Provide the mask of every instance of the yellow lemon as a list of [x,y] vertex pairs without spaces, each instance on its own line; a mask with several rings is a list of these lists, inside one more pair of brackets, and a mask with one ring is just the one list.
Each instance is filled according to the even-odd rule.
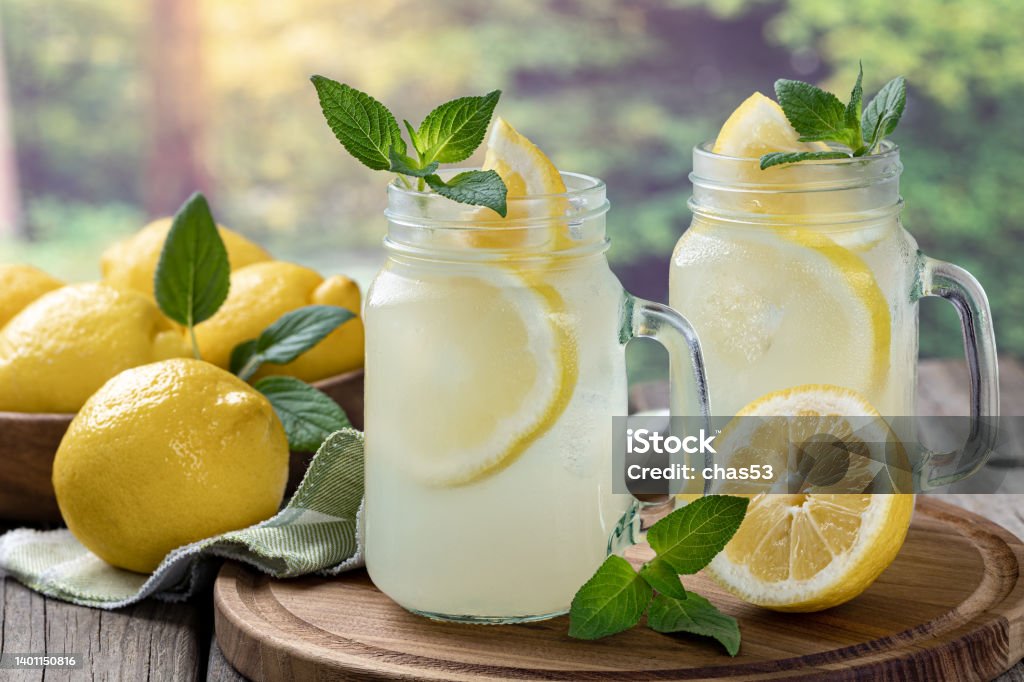
[[250,526],[275,514],[281,502],[287,478],[289,453],[284,429],[267,399],[238,378],[207,363],[191,359],[174,359],[134,368],[117,375],[92,396],[72,422],[58,449],[53,468],[53,484],[61,513],[71,532],[85,547],[110,564],[133,571],[150,573],[172,549],[221,533]]
[[[164,243],[173,221],[172,217],[155,220],[135,234],[110,246],[101,256],[101,268],[104,281],[116,287],[135,290],[153,299],[154,277]],[[218,227],[226,248],[231,269],[235,270],[252,264],[271,260],[270,254],[261,247],[228,228]]]
[[230,290],[227,300],[214,316],[196,327],[196,335],[203,359],[223,368],[229,368],[232,350],[241,342],[258,337],[261,332],[285,313],[307,305],[322,304],[344,307],[358,316],[343,324],[318,344],[291,363],[284,365],[265,365],[255,378],[270,374],[295,376],[306,381],[314,381],[362,367],[364,356],[364,334],[360,311],[360,292],[355,282],[344,276],[323,277],[314,270],[288,262],[272,261],[248,266],[232,273]]
[[48,292],[61,287],[63,283],[44,272],[31,266],[18,264],[10,265],[0,264],[0,330],[4,327],[8,321],[29,304],[44,294]]
[[116,289],[101,283],[88,283],[63,287],[42,296],[16,315],[0,332],[0,410],[27,412],[75,412],[103,384],[123,370],[164,359],[190,355],[190,349],[182,331],[161,314],[154,302],[135,292]]
[[[884,452],[887,442],[903,450],[883,418],[861,395],[847,389],[824,385],[805,385],[765,395],[741,410],[716,439],[716,450],[732,454],[731,465],[771,464],[777,474],[774,480],[785,482],[788,471],[800,466],[799,457],[790,457],[795,443],[843,442],[843,451],[849,454],[849,466],[840,482],[815,483],[810,476],[801,495],[773,493],[773,483],[736,482],[723,486],[718,492],[745,493],[751,500],[745,519],[733,539],[708,567],[710,574],[727,589],[748,602],[771,609],[786,611],[817,611],[842,604],[863,592],[895,560],[909,528],[914,504],[913,494],[859,494],[845,491],[864,489],[887,459]],[[838,493],[819,492],[828,489],[843,491]]]

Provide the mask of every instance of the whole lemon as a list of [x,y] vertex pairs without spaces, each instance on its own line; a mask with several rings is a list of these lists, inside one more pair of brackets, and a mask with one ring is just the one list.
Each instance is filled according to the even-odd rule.
[[[323,304],[343,307],[358,315],[360,310],[360,292],[355,282],[348,277],[334,276],[325,279],[314,270],[287,262],[273,261],[248,266],[232,273],[230,290],[227,300],[215,315],[196,327],[196,335],[203,358],[221,367],[229,367],[232,350],[241,342],[258,337],[261,332],[285,313],[310,304]],[[358,317],[347,321],[318,344],[291,363],[283,365],[264,365],[256,378],[270,374],[295,376],[306,381],[314,381],[362,367],[364,357],[364,333],[362,320]]]
[[88,549],[112,565],[139,572],[151,572],[171,549],[211,536],[252,525],[275,514],[283,498],[288,471],[289,452],[284,428],[267,399],[239,378],[205,362],[191,359],[172,359],[127,370],[107,382],[76,415],[60,445],[53,464],[53,485],[62,515],[73,535]]
[[[151,223],[135,234],[110,246],[101,256],[101,268],[104,281],[116,287],[135,290],[153,299],[154,277],[164,243],[172,225],[173,218],[162,218]],[[219,231],[226,248],[231,269],[237,269],[254,263],[271,260],[270,254],[261,247],[228,228],[218,226]]]
[[190,351],[184,332],[161,313],[154,302],[135,292],[121,290],[99,283],[89,283],[62,287],[42,296],[17,314],[0,332],[0,411],[37,412],[75,412],[104,383],[125,369],[164,359],[189,355]]
[[30,303],[46,293],[60,287],[64,284],[43,271],[31,266],[18,264],[10,265],[0,264],[0,329],[5,326],[7,322]]

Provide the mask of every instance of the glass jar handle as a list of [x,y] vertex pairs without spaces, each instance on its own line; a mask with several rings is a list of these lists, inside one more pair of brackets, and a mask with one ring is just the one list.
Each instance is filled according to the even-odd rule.
[[[623,341],[638,337],[653,339],[663,346],[669,354],[672,390],[677,391],[690,384],[695,395],[700,419],[699,427],[710,433],[710,414],[709,393],[703,357],[697,334],[687,319],[674,309],[666,305],[634,297],[626,293],[626,320],[628,335]],[[646,502],[645,506],[653,511],[674,505],[674,496],[655,502]],[[706,458],[713,457],[709,453]]]
[[998,364],[991,313],[986,294],[976,279],[963,268],[919,254],[918,273],[920,288],[918,297],[935,296],[948,300],[956,308],[961,324],[966,358],[969,370],[971,426],[966,442],[960,450],[949,453],[926,453],[915,469],[915,489],[923,492],[949,485],[973,474],[983,467],[995,446],[997,434],[995,422],[999,415]]

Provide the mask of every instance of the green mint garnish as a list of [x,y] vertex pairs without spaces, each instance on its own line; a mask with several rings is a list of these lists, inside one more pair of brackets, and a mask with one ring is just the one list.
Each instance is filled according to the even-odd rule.
[[507,214],[506,198],[507,189],[500,177],[493,171],[473,171],[461,173],[445,182],[436,173],[439,164],[460,162],[468,158],[481,144],[501,93],[497,90],[482,96],[461,97],[441,105],[430,112],[417,129],[407,120],[403,121],[417,158],[407,155],[408,148],[393,114],[382,104],[367,94],[322,76],[316,75],[311,78],[316,89],[324,116],[335,135],[349,153],[371,169],[395,172],[408,187],[405,177],[416,177],[418,189],[422,191],[428,186],[440,195],[461,203],[489,207],[503,217]]
[[862,81],[863,71],[861,66],[848,103],[844,105],[835,95],[802,81],[780,79],[775,82],[775,90],[778,101],[790,123],[800,136],[798,141],[805,142],[823,141],[846,148],[850,151],[830,150],[799,152],[775,152],[763,155],[760,160],[761,169],[802,161],[858,157],[874,153],[883,139],[895,130],[904,111],[906,102],[905,78],[899,77],[888,82],[866,107],[862,107],[863,95]]
[[640,577],[659,593],[677,599],[685,599],[688,594],[680,579],[680,573],[673,568],[663,557],[658,557],[645,564],[640,571]]
[[[622,556],[609,556],[589,581],[577,592],[570,609],[570,636],[582,639],[597,639],[629,629],[638,623],[644,612],[648,612],[648,625],[659,633],[685,632],[714,638],[722,644],[730,655],[735,656],[739,649],[740,635],[737,620],[718,611],[710,602],[682,586],[678,575],[696,573],[707,565],[725,546],[739,528],[749,503],[748,499],[728,496],[707,496],[697,500],[663,518],[649,529],[648,539],[657,556],[644,565],[638,574]],[[652,591],[658,592],[652,601]]]
[[400,133],[395,117],[385,106],[367,94],[322,76],[314,75],[311,79],[317,91],[324,115],[332,131],[348,152],[365,165],[374,170],[389,170],[391,166],[391,153],[406,154],[406,144]]
[[906,103],[906,92],[905,81],[903,77],[898,77],[886,84],[865,108],[861,126],[863,137],[868,143],[867,148],[873,151],[882,140],[893,132],[897,126],[904,111]]
[[457,174],[446,182],[436,175],[429,175],[425,178],[428,185],[439,194],[455,201],[466,204],[486,206],[491,208],[503,217],[507,214],[506,193],[506,187],[497,172],[490,170],[486,171],[469,171]]
[[283,424],[291,451],[315,452],[328,436],[340,429],[351,425],[344,411],[329,396],[299,379],[289,376],[270,376],[259,380],[252,386],[268,399]]
[[163,246],[154,279],[154,293],[157,304],[165,315],[188,329],[195,357],[200,360],[200,354],[193,327],[214,315],[227,297],[230,285],[230,269],[227,252],[205,197],[196,191],[182,206],[174,216],[171,228]]
[[671,513],[653,525],[648,531],[647,540],[659,557],[680,574],[693,574],[705,567],[725,546],[735,533],[744,517],[748,503],[748,499],[731,496],[717,495],[702,497]]
[[322,305],[310,305],[286,313],[262,332],[258,338],[240,343],[231,353],[230,370],[244,380],[248,380],[264,363],[281,364],[290,363],[312,348],[341,325],[356,316],[352,312],[338,306]]
[[570,614],[569,636],[581,639],[597,639],[629,629],[638,623],[652,599],[652,588],[636,572],[627,560],[620,556],[612,555],[607,558],[594,575],[582,586],[573,599]]
[[675,599],[661,594],[654,598],[648,612],[648,626],[657,632],[666,633],[684,632],[713,638],[723,645],[731,657],[738,653],[741,639],[738,623],[735,618],[722,613],[706,599],[692,592],[684,599]]
[[482,142],[494,110],[501,95],[500,91],[496,90],[484,96],[459,98],[440,105],[428,114],[421,124],[413,140],[416,149],[421,151],[424,162],[458,163],[469,158]]

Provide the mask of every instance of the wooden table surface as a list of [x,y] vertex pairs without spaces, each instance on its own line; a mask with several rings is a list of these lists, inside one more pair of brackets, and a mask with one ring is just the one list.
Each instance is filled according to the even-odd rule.
[[[220,654],[213,637],[211,602],[209,594],[185,604],[168,604],[151,600],[113,612],[88,609],[45,598],[25,588],[6,576],[0,580],[0,653],[82,653],[86,669],[45,671],[45,680],[113,679],[170,681],[175,680],[242,680]],[[920,371],[920,413],[928,415],[967,414],[966,369],[961,361],[922,361]],[[993,519],[1016,534],[1024,538],[1024,467],[1007,470],[1004,494],[955,496],[953,501]],[[1024,364],[1004,358],[1001,362],[1002,414],[1024,416]],[[646,409],[663,400],[666,393],[664,386],[645,386],[634,392],[634,407]],[[2,671],[2,680],[44,680],[43,670]],[[1024,661],[1001,678],[999,682],[1024,682]]]

